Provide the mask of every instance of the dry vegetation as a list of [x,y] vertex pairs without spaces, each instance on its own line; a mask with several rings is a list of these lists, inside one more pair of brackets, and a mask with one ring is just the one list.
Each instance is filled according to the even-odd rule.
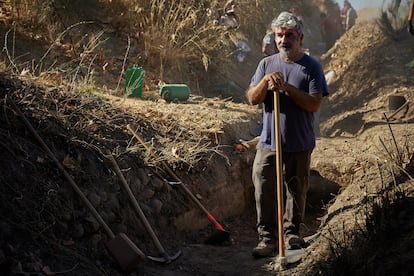
[[[125,0],[117,1],[96,1],[86,4],[81,1],[52,0],[48,1],[24,1],[4,1],[2,11],[6,16],[4,20],[8,29],[4,44],[10,70],[48,79],[60,84],[65,80],[65,84],[70,83],[72,87],[95,85],[117,95],[122,95],[122,82],[127,65],[137,64],[144,67],[148,74],[146,82],[151,91],[160,82],[175,81],[189,83],[195,93],[212,93],[206,90],[213,83],[220,84],[236,77],[232,74],[237,66],[234,56],[237,51],[236,43],[240,39],[249,41],[251,48],[260,47],[261,39],[257,34],[263,34],[267,24],[280,10],[295,6],[306,12],[310,11],[311,4],[306,1],[282,1],[275,7],[272,1],[239,1],[237,8],[240,24],[239,29],[226,29],[213,23],[213,18],[207,16],[206,8],[215,9],[220,15],[224,4],[219,1],[179,1],[155,0],[138,2]],[[16,35],[27,33],[35,40],[43,41],[43,47],[28,55],[16,56]],[[253,51],[252,56],[260,57],[259,51]],[[112,82],[107,82],[112,77]],[[102,83],[102,79],[108,80]]]
[[[152,68],[157,71],[161,81],[165,80],[163,75],[178,77],[182,79],[201,78],[193,73],[200,71],[193,68],[204,68],[204,72],[213,63],[217,65],[222,63],[233,50],[232,45],[235,41],[236,33],[224,31],[222,27],[214,25],[211,18],[206,17],[206,8],[216,4],[209,1],[200,2],[162,1],[144,1],[137,3],[133,1],[100,1],[88,6],[78,1],[9,1],[9,5],[3,5],[4,12],[10,14],[8,21],[10,28],[5,39],[5,48],[9,62],[16,73],[24,72],[36,76],[44,74],[66,71],[61,77],[74,82],[72,86],[78,86],[82,84],[93,84],[93,75],[96,70],[104,70],[111,61],[110,52],[105,49],[112,42],[106,43],[109,38],[103,35],[105,31],[110,31],[116,36],[122,37],[126,44],[121,46],[124,50],[124,63],[118,74],[122,79],[126,64],[136,63],[147,68]],[[34,57],[26,63],[22,63],[20,57],[16,57],[14,52],[16,32],[25,32],[37,34],[35,39],[43,39],[46,43],[50,43],[50,47],[39,57]],[[68,65],[52,57],[57,56],[56,49],[72,58],[72,72],[68,72],[63,68]],[[90,20],[82,18],[82,9],[87,13]],[[91,30],[96,29],[93,33],[86,33],[85,29]],[[123,91],[115,91],[119,96]],[[183,77],[192,72],[191,76]],[[122,90],[118,84],[117,89]]]
[[[4,70],[48,85],[53,85],[80,94],[86,93],[101,97],[112,96],[127,96],[124,90],[125,74],[126,67],[134,63],[144,67],[146,72],[144,93],[149,99],[158,100],[156,93],[160,85],[169,80],[176,82],[186,81],[192,86],[191,94],[215,93],[222,94],[222,87],[217,91],[211,92],[212,82],[227,80],[226,74],[231,74],[235,65],[231,57],[236,51],[235,44],[238,39],[251,39],[255,32],[262,32],[264,18],[270,20],[275,12],[294,3],[284,3],[277,9],[273,8],[262,16],[262,12],[272,5],[271,1],[247,1],[239,3],[240,21],[241,28],[237,30],[224,28],[213,23],[213,19],[206,14],[206,8],[216,8],[221,15],[223,3],[216,1],[173,1],[160,0],[146,1],[97,1],[88,5],[80,1],[24,1],[6,1],[2,7],[6,29],[4,37]],[[163,155],[173,163],[183,163],[185,167],[191,167],[204,155],[210,153],[209,146],[213,147],[212,151],[222,155],[218,139],[223,130],[223,122],[230,119],[216,113],[209,114],[207,118],[193,110],[184,111],[178,115],[174,107],[159,111],[155,102],[145,105],[139,115],[153,120],[152,125],[159,133],[156,142],[163,146]],[[19,44],[23,35],[30,41],[41,41],[40,48],[35,47],[31,53],[21,53]],[[222,102],[210,103],[202,100],[203,104],[224,107],[231,96]],[[82,129],[84,125],[77,123],[76,127]],[[297,4],[303,6],[308,5],[298,1]],[[107,110],[101,110],[103,115]],[[240,95],[233,98],[240,99]]]

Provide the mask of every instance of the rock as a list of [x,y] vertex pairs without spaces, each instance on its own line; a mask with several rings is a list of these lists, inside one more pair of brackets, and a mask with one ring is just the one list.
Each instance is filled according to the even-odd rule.
[[160,200],[154,198],[154,199],[151,200],[151,206],[153,209],[154,214],[160,214],[163,204]]
[[109,199],[106,205],[109,211],[110,210],[115,212],[115,213],[119,211],[120,209],[120,204],[116,194],[114,193],[113,193],[109,195]]
[[101,197],[95,193],[93,192],[91,192],[88,197],[88,198],[92,205],[96,208],[101,204]]
[[3,263],[4,259],[5,261],[6,256],[2,249],[0,247],[0,263]]
[[149,199],[153,197],[155,194],[154,190],[147,188],[145,189],[140,193],[141,197],[145,199]]
[[138,175],[141,180],[142,185],[147,185],[150,181],[150,179],[145,169],[139,169],[137,172]]
[[102,239],[102,235],[98,233],[97,233],[93,235],[92,234],[91,241],[94,247],[97,247],[99,243]]
[[130,185],[131,190],[135,195],[140,193],[138,192],[140,191],[142,186],[141,181],[139,178],[133,178],[132,180],[131,178]]
[[110,224],[114,223],[117,219],[117,217],[114,212],[111,211],[107,213],[107,223]]
[[55,231],[59,233],[65,233],[67,232],[69,228],[67,223],[66,222],[58,221],[57,222],[55,225]]
[[85,224],[85,229],[88,234],[94,233],[98,231],[100,227],[100,226],[99,222],[93,217],[89,216],[85,218],[86,223]]
[[80,224],[76,224],[73,228],[73,237],[77,238],[81,238],[84,236],[85,230],[84,232],[84,227]]
[[62,214],[62,219],[65,221],[71,221],[72,219],[72,212],[68,211],[63,211]]
[[116,224],[113,228],[115,229],[113,230],[116,234],[123,233],[127,233],[128,229],[127,226],[121,223],[120,224]]
[[151,183],[155,190],[155,191],[159,191],[163,190],[163,189],[166,184],[161,179],[157,178],[153,177],[155,178],[151,178]]
[[111,182],[112,183],[113,183],[112,187],[110,188],[114,189],[114,192],[119,192],[121,189],[121,185],[118,184],[118,181],[120,181],[118,176],[116,175],[112,177]]
[[10,238],[12,235],[12,231],[10,225],[5,222],[0,222],[0,241],[6,240]]
[[101,202],[104,202],[108,200],[108,195],[106,191],[102,190],[101,189],[98,193],[101,198]]

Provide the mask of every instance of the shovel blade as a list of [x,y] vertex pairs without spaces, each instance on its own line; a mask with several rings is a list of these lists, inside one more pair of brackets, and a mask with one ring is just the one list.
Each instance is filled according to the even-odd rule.
[[160,263],[166,264],[170,263],[175,260],[179,257],[180,257],[182,253],[183,252],[179,251],[177,253],[172,256],[171,256],[166,253],[161,254],[161,256],[157,257],[151,256],[147,256],[148,259],[155,262]]
[[215,230],[213,234],[208,237],[204,242],[205,244],[214,245],[230,245],[231,243],[230,234],[228,231],[222,230]]
[[284,257],[280,257],[280,255],[277,256],[273,265],[273,270],[278,271],[282,271],[286,270],[289,266],[289,264],[293,265],[293,266],[299,262],[301,260],[304,250],[302,247],[301,249],[287,250],[285,250],[285,255]]
[[285,255],[287,260],[287,263],[292,264],[299,262],[301,260],[304,250],[303,248],[299,248],[301,249],[287,250],[285,251]]
[[110,253],[118,263],[121,269],[125,272],[131,272],[139,263],[145,259],[145,255],[143,253],[124,233],[117,234],[117,236],[107,243],[107,247]]

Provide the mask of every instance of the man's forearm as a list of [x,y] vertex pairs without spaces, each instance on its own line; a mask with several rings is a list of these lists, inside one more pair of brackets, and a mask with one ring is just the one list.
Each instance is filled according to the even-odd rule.
[[285,86],[283,90],[287,92],[291,98],[295,101],[296,104],[305,110],[311,112],[317,112],[320,108],[322,101],[322,93],[318,93],[310,94],[300,90],[297,88],[289,84],[285,84]]
[[262,103],[265,99],[267,91],[268,86],[267,82],[264,77],[257,85],[249,87],[249,88],[246,94],[249,102],[252,105],[254,105]]

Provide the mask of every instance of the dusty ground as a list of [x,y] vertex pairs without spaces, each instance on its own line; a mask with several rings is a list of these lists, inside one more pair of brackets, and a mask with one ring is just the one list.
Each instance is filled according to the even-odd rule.
[[[30,78],[22,77],[23,81],[2,73],[0,80],[0,147],[1,181],[0,270],[3,274],[76,275],[122,275],[104,247],[108,238],[70,187],[59,171],[11,108],[10,100],[16,103],[79,185],[114,232],[126,232],[147,255],[157,255],[157,251],[141,223],[137,219],[113,169],[103,155],[105,148],[113,153],[167,252],[172,255],[181,249],[182,256],[170,264],[161,265],[148,260],[142,261],[131,274],[142,275],[276,275],[272,265],[278,258],[252,259],[251,250],[256,243],[255,218],[249,169],[255,151],[236,151],[235,146],[239,138],[247,140],[253,137],[260,115],[257,108],[226,100],[191,97],[187,103],[165,103],[149,92],[144,99],[128,99],[99,94],[92,96],[64,91],[54,85],[39,86]],[[320,117],[320,132],[312,163],[312,177],[307,216],[303,230],[304,237],[314,235],[301,263],[290,265],[285,275],[340,275],[334,272],[342,271],[343,275],[410,275],[413,271],[412,236],[413,184],[406,175],[413,175],[412,161],[414,112],[411,105],[395,115],[388,124],[383,118],[392,114],[388,107],[388,95],[404,95],[411,103],[414,99],[413,69],[405,66],[414,56],[414,38],[405,35],[401,41],[390,40],[383,36],[372,22],[362,22],[339,40],[335,47],[320,57],[326,72],[335,71],[330,87],[332,94],[325,101]],[[232,245],[207,245],[202,242],[213,233],[213,229],[191,201],[177,189],[165,183],[168,174],[159,169],[160,161],[148,155],[124,127],[130,123],[160,155],[168,157],[169,163],[231,234]],[[387,228],[392,238],[373,236],[375,248],[355,260],[345,249],[351,243],[350,252],[362,249],[357,233],[368,233],[365,219],[382,197],[384,190],[390,190],[390,202],[382,200],[392,210]],[[242,196],[220,184],[226,181],[242,183]],[[395,183],[406,198],[392,205]],[[397,162],[406,169],[407,174],[401,173],[393,164]]]

